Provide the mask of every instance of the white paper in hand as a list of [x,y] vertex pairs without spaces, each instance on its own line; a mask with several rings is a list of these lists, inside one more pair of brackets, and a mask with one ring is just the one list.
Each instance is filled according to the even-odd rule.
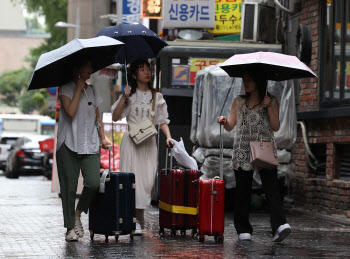
[[172,140],[174,143],[174,147],[173,145],[172,152],[173,156],[179,165],[185,168],[196,170],[198,170],[198,166],[196,160],[188,154],[184,146],[184,144],[182,139],[181,137],[179,142]]

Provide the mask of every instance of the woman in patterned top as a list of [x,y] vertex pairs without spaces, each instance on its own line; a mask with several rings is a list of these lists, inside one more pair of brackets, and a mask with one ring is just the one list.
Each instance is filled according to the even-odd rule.
[[286,238],[291,232],[290,226],[286,223],[286,219],[283,210],[283,204],[280,195],[279,186],[277,176],[277,169],[270,170],[256,167],[250,164],[250,145],[249,116],[251,123],[251,141],[259,141],[261,135],[265,137],[273,138],[273,132],[279,130],[280,125],[279,116],[279,105],[277,99],[266,91],[267,87],[267,81],[262,71],[247,71],[243,78],[245,94],[235,98],[232,104],[230,114],[228,120],[224,115],[217,118],[218,123],[222,123],[227,131],[231,131],[237,125],[237,130],[234,137],[234,141],[232,161],[236,179],[236,187],[234,211],[234,223],[238,236],[239,240],[251,240],[251,236],[253,229],[249,221],[249,210],[251,202],[252,180],[254,171],[258,171],[261,178],[263,189],[270,204],[270,220],[274,242],[280,242]]

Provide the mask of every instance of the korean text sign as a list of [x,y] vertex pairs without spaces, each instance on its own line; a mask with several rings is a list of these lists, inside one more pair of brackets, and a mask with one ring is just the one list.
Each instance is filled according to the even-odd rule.
[[215,22],[215,0],[165,0],[163,3],[163,27],[166,28],[214,28]]
[[141,0],[122,0],[123,2],[123,14],[122,19],[124,24],[126,24],[139,23],[141,18]]
[[215,0],[215,26],[214,30],[209,31],[215,34],[239,34],[241,30],[241,16],[242,0]]
[[197,72],[204,69],[205,68],[212,65],[216,65],[220,63],[222,63],[227,59],[211,58],[190,58],[190,85],[194,85]]
[[162,4],[163,0],[142,0],[142,17],[144,18],[157,19],[161,19],[162,17]]

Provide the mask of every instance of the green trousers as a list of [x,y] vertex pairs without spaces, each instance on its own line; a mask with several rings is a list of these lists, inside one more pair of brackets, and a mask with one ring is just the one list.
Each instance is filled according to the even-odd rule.
[[84,154],[82,155],[72,151],[63,143],[59,150],[56,153],[56,158],[58,174],[60,185],[64,222],[64,227],[73,229],[75,221],[75,201],[79,175],[81,170],[84,180],[84,187],[77,206],[77,209],[86,213],[87,213],[91,202],[95,197],[99,187],[100,175],[99,171],[100,167],[99,154]]

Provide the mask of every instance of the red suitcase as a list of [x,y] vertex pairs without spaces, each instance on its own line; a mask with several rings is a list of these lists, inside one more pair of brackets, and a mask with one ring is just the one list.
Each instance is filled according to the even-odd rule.
[[216,177],[212,179],[199,180],[199,211],[198,232],[197,237],[199,242],[204,242],[204,235],[213,236],[216,242],[223,242],[224,224],[225,190],[225,184],[223,180],[223,144],[221,130],[221,124],[220,126],[220,148],[221,152],[220,157],[220,178]]
[[[159,225],[160,227],[159,234],[164,236],[164,229],[171,229],[171,236],[175,236],[177,230],[181,230],[181,235],[185,235],[187,229],[192,229],[192,235],[196,235],[197,225],[197,216],[198,212],[197,208],[198,202],[198,185],[199,173],[197,170],[185,169],[172,169],[172,154],[170,160],[170,169],[162,169],[160,176],[160,187],[159,210]],[[166,168],[168,165],[169,149],[167,149],[166,160]]]

